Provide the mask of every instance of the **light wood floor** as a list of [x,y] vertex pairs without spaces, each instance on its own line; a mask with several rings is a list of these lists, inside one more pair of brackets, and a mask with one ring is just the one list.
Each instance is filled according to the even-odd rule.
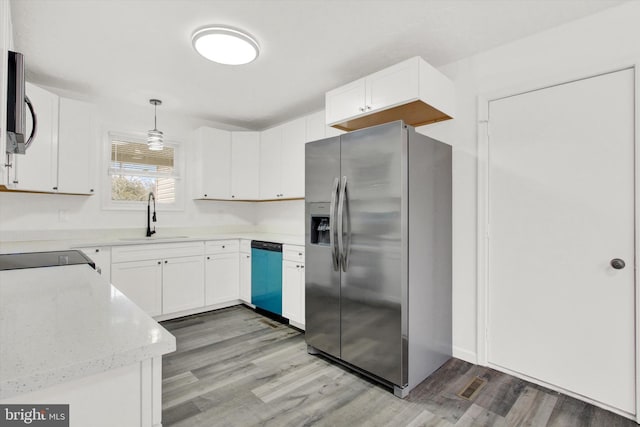
[[[389,390],[320,357],[307,354],[303,335],[300,331],[266,318],[243,306],[226,309],[162,323],[177,339],[177,351],[163,358],[163,426],[172,426],[417,426],[570,426],[637,427],[636,423],[596,407],[491,369],[479,367],[453,358],[415,389],[403,400],[396,398]],[[476,375],[488,382],[470,402],[456,395]]]

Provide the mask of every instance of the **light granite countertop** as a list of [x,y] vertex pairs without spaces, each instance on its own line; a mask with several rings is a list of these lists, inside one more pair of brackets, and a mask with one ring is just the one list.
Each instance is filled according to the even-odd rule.
[[214,233],[208,232],[182,232],[178,229],[165,232],[160,232],[150,238],[139,235],[122,234],[115,232],[111,234],[98,233],[94,236],[88,235],[65,238],[34,240],[0,241],[0,253],[34,252],[73,249],[88,247],[106,247],[158,243],[166,243],[190,241],[200,241],[236,239],[261,240],[285,244],[305,246],[304,235],[277,233],[243,232]]
[[177,343],[172,335],[87,265],[69,265],[65,266],[16,270],[0,271],[0,400],[23,393],[33,391],[81,377],[136,363],[140,361],[175,351]]

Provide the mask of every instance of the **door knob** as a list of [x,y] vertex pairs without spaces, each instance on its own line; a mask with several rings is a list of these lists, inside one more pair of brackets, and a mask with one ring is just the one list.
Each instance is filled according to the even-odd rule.
[[626,266],[625,262],[621,259],[617,258],[615,258],[611,260],[610,265],[615,269],[622,269]]

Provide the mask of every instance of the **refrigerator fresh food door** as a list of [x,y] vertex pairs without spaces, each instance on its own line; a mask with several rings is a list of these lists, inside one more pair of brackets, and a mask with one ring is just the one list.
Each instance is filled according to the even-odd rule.
[[342,263],[341,292],[341,359],[399,386],[407,384],[406,359],[406,308],[407,269],[403,235],[406,231],[406,196],[406,158],[407,136],[402,122],[394,122],[341,136],[341,182],[338,206],[338,238]]
[[339,136],[305,144],[306,160],[305,166],[306,182],[305,205],[305,259],[305,304],[306,308],[305,333],[307,344],[335,357],[340,357],[340,274],[338,260],[335,219],[339,187],[340,165],[340,141]]

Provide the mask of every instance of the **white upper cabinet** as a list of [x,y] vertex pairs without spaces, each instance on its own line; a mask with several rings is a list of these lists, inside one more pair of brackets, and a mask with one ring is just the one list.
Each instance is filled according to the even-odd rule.
[[242,200],[255,200],[259,198],[260,136],[259,132],[232,132],[206,127],[200,127],[195,134],[194,171],[195,190],[194,199]]
[[449,79],[419,57],[414,57],[326,93],[326,123],[331,126],[349,131],[402,119],[409,125],[418,126],[449,119],[454,116],[455,94],[453,83]]
[[306,142],[315,141],[326,137],[326,131],[327,127],[325,121],[325,115],[324,111],[319,111],[319,112],[311,114],[305,117],[306,121]]
[[304,144],[306,140],[306,121],[304,117],[267,130],[261,133],[260,150],[260,198],[264,200],[270,200],[304,198],[304,165],[305,159]]
[[418,65],[415,57],[413,60],[403,62],[397,65],[372,74],[365,79],[366,83],[366,95],[364,107],[366,111],[376,111],[394,106],[404,102],[418,98],[419,79]]
[[305,153],[306,131],[306,121],[304,117],[282,125],[281,164],[281,198],[303,198],[305,194]]
[[[35,137],[25,154],[14,154],[10,174],[10,188],[17,190],[41,192],[57,192],[58,129],[58,117],[59,99],[57,95],[31,84],[26,83],[26,93],[31,101],[37,116],[37,128]],[[26,115],[26,139],[31,132],[33,125],[30,113]]]
[[261,132],[260,137],[260,164],[259,168],[260,182],[259,194],[261,199],[277,199],[281,197],[281,155],[282,127],[278,126]]
[[326,123],[330,124],[341,121],[346,118],[357,116],[365,113],[365,107],[367,103],[366,84],[366,80],[363,78],[326,93]]
[[196,189],[194,198],[203,199],[231,199],[231,133],[227,131],[206,127],[201,127],[196,131],[195,144],[195,148],[196,174],[195,172]]
[[90,194],[94,193],[93,173],[95,166],[95,156],[91,156],[91,149],[96,147],[97,131],[94,106],[92,104],[64,98],[60,98],[59,105],[58,168],[58,193]]
[[259,192],[260,134],[257,132],[232,132],[231,137],[231,198],[237,200],[255,200],[259,198]]
[[193,198],[202,199],[235,200],[241,201],[262,200],[280,200],[304,198],[305,186],[305,143],[311,141],[341,134],[343,131],[328,127],[325,123],[325,112],[321,111],[260,132],[240,131],[231,132],[205,127],[196,130],[193,156],[195,189]]
[[[37,117],[37,130],[36,137],[24,155],[13,155],[9,186],[13,190],[89,195],[94,193],[93,177],[94,165],[90,150],[96,147],[97,137],[94,106],[87,103],[60,97],[34,85],[26,83],[26,92],[34,107]],[[30,114],[26,114],[26,132],[30,133],[33,125]]]

